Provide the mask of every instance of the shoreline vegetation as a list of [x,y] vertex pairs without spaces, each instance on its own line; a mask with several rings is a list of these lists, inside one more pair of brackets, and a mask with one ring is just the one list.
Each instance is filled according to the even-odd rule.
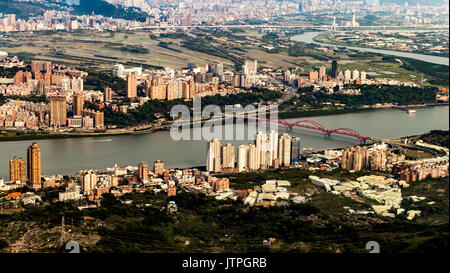
[[[149,134],[162,131],[170,131],[169,125],[167,128],[153,128],[149,127],[145,128],[138,126],[127,129],[112,129],[93,132],[54,133],[46,131],[31,131],[5,130],[0,130],[0,142],[33,140],[56,139],[72,138],[95,137],[106,137],[124,135]],[[340,115],[352,113],[369,112],[390,109],[406,110],[410,108],[417,108],[441,106],[449,106],[449,103],[427,103],[429,104],[407,105],[401,106],[367,107],[358,107],[335,109],[314,109],[306,111],[297,111],[279,112],[279,117],[284,119],[310,117],[316,117],[334,115]],[[11,135],[16,132],[16,135]]]

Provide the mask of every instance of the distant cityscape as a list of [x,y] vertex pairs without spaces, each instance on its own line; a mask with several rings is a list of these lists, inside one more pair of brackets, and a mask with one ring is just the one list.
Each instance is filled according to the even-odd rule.
[[[363,10],[369,12],[390,12],[403,18],[402,23],[414,25],[433,24],[432,18],[438,15],[448,15],[448,5],[436,6],[416,5],[411,7],[407,2],[403,5],[387,4],[380,5],[380,1],[348,1],[320,0],[291,2],[291,1],[210,1],[181,1],[172,6],[149,5],[145,0],[135,1],[107,1],[113,5],[134,8],[140,8],[147,16],[143,22],[140,21],[141,17],[134,20],[127,20],[101,16],[103,15],[88,14],[80,16],[73,15],[73,8],[79,6],[75,3],[71,5],[62,5],[60,10],[47,10],[42,16],[32,17],[27,20],[17,19],[15,14],[0,14],[0,32],[60,30],[73,31],[90,29],[99,31],[132,29],[150,27],[187,26],[195,26],[228,23],[238,21],[262,20],[276,17],[293,15],[298,13],[315,14],[335,13],[354,14],[355,10]],[[346,27],[355,27],[360,25],[353,16],[353,20],[340,19],[339,25]],[[39,0],[30,0],[31,3],[39,3]]]
[[[32,61],[28,69],[25,64],[16,57],[1,57],[0,62],[9,67],[19,69],[12,78],[0,78],[0,94],[14,98],[0,106],[0,128],[13,128],[22,130],[48,129],[61,131],[66,129],[89,131],[96,129],[114,128],[114,124],[105,124],[103,108],[110,107],[115,111],[125,113],[133,109],[137,109],[148,101],[155,100],[171,101],[177,99],[190,100],[194,98],[218,95],[223,96],[248,92],[253,88],[278,91],[288,88],[298,88],[311,87],[316,91],[356,96],[361,95],[361,90],[345,87],[350,84],[361,85],[386,85],[418,87],[415,83],[374,77],[368,80],[366,72],[357,70],[339,70],[337,61],[333,61],[329,74],[326,66],[320,66],[318,70],[311,70],[307,76],[287,70],[264,70],[259,73],[257,61],[246,60],[240,72],[224,71],[222,63],[210,63],[204,67],[188,62],[188,69],[176,71],[170,68],[159,70],[144,70],[140,67],[126,68],[121,64],[116,64],[111,72],[112,76],[126,80],[126,90],[114,90],[107,86],[102,90],[84,90],[84,79],[88,76],[87,72],[46,61]],[[44,96],[49,103],[20,100],[24,97]],[[448,101],[448,90],[444,89],[435,96],[437,101]],[[84,108],[85,101],[99,105],[97,110]],[[126,92],[124,97],[134,100],[130,103],[123,103],[123,97],[117,92]]]

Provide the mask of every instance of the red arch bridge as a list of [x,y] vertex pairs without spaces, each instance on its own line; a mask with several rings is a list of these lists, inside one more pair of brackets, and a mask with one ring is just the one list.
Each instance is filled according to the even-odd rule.
[[352,129],[348,128],[327,129],[320,124],[314,121],[310,120],[302,120],[292,123],[290,123],[283,119],[279,118],[255,118],[249,117],[246,119],[256,121],[273,123],[274,122],[283,125],[287,130],[291,130],[295,127],[303,128],[312,130],[321,131],[324,135],[328,137],[334,134],[345,135],[345,136],[357,138],[362,144],[369,140],[372,140],[372,138],[364,136]]

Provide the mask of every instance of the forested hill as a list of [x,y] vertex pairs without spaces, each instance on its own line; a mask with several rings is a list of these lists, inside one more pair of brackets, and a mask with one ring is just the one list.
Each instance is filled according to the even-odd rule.
[[148,15],[137,8],[126,8],[121,6],[117,6],[109,3],[103,0],[80,0],[80,5],[73,5],[75,15],[76,14],[91,14],[93,13],[107,17],[119,18],[128,20],[145,21],[147,16]]
[[27,19],[30,17],[42,15],[47,10],[64,10],[73,9],[74,15],[93,14],[102,15],[106,17],[120,18],[123,19],[141,21],[145,21],[147,14],[136,8],[127,8],[111,4],[103,0],[79,0],[79,4],[75,4],[71,5],[67,4],[72,2],[57,2],[50,0],[41,3],[27,2],[23,2],[15,0],[0,0],[0,13],[7,14],[11,13],[16,14],[18,19]]
[[432,130],[432,131],[428,133],[421,136],[420,139],[427,143],[441,146],[449,148],[449,131],[447,130]]
[[55,9],[59,10],[60,6],[55,4],[49,3],[42,4],[40,3],[22,2],[14,0],[0,0],[0,13],[7,14],[16,14],[17,19],[26,19],[30,17],[42,15],[46,10],[51,9]]

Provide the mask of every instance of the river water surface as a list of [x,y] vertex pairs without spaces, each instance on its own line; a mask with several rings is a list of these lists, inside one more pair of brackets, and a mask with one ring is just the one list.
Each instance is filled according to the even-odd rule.
[[[90,168],[102,170],[115,164],[136,166],[141,160],[152,164],[155,159],[162,159],[168,167],[189,167],[205,165],[206,153],[206,141],[202,140],[194,141],[173,141],[169,131],[140,135],[132,135],[38,140],[42,153],[42,164],[43,174],[72,174],[82,169]],[[424,133],[434,129],[449,130],[449,106],[436,106],[435,107],[417,108],[416,114],[408,114],[404,111],[395,109],[388,109],[366,112],[305,118],[318,122],[328,129],[345,128],[351,128],[363,135],[385,138],[393,138]],[[357,139],[336,135],[326,138],[319,131],[309,131],[305,129],[294,129],[290,134],[301,138],[301,146],[316,149],[322,149],[343,147],[360,143]],[[0,175],[9,179],[9,159],[16,156],[26,159],[26,148],[34,141],[12,141],[10,142],[0,142]],[[252,141],[247,139],[239,141],[228,141],[234,144],[246,144]],[[247,130],[247,125],[242,125],[235,130]],[[284,127],[279,127],[279,135],[285,131]],[[289,122],[306,119],[290,119]]]

